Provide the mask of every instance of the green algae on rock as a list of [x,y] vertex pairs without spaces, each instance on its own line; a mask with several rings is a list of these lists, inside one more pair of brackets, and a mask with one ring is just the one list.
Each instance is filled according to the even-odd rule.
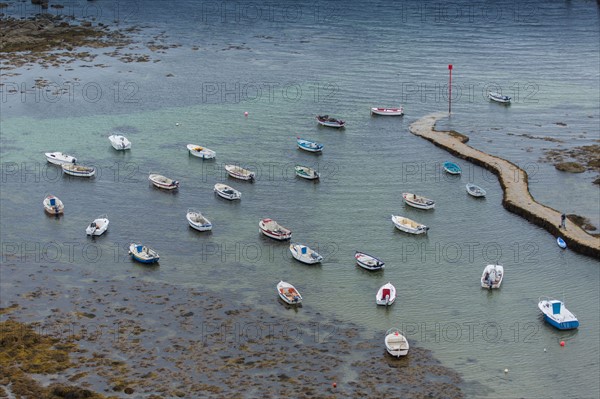
[[60,372],[69,368],[73,365],[70,360],[69,353],[75,348],[74,344],[60,343],[58,339],[44,336],[37,333],[29,326],[12,320],[0,322],[0,396],[22,398],[51,399],[67,398],[72,399],[86,398],[91,399],[103,399],[107,397],[85,389],[61,384],[52,384],[46,387],[42,386],[29,375],[30,373],[41,374],[51,374]]

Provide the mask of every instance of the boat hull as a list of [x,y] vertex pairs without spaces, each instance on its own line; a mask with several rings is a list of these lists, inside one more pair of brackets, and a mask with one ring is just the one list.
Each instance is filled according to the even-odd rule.
[[193,222],[188,220],[189,226],[198,231],[208,231],[212,230],[212,224],[197,224]]
[[[400,230],[407,233],[417,235],[422,234],[426,234],[430,228],[424,225],[419,224],[409,219],[397,216],[392,215],[392,221],[395,227]],[[413,223],[417,225],[416,227],[413,227]]]
[[140,263],[147,264],[157,263],[159,260],[159,258],[146,259],[140,257],[134,253],[131,254],[131,255],[134,260]]
[[316,119],[319,124],[326,127],[337,128],[342,128],[345,126],[345,122],[334,118],[330,118],[327,116],[322,116],[324,117],[317,116]]
[[[60,215],[64,213],[64,205],[61,200],[54,196],[48,195],[43,201],[43,205],[45,212],[46,212],[51,215]],[[52,205],[52,202],[54,202],[54,205]]]
[[425,210],[432,209],[435,207],[435,202],[426,198],[418,196],[415,198],[412,197],[412,194],[408,193],[404,193],[403,198],[406,204],[412,207]]
[[144,247],[140,250],[141,245],[133,243],[129,246],[129,252],[134,260],[140,263],[146,264],[157,263],[159,260],[159,256],[157,252],[149,248]]
[[545,321],[554,327],[560,330],[568,330],[577,329],[579,326],[579,322],[576,316],[565,307],[563,302],[547,297],[542,297],[538,303],[538,307],[542,313]]
[[[307,247],[296,244],[290,244],[289,250],[294,258],[298,261],[305,264],[315,264],[319,263],[323,260],[322,256],[313,250]],[[302,248],[306,248],[306,253],[302,253]]]
[[309,148],[299,145],[298,146],[299,148],[305,151],[314,153],[318,153],[322,151],[322,149]]
[[98,218],[100,219],[96,219],[91,223],[95,223],[96,225],[100,224],[100,227],[95,227],[90,224],[86,229],[86,235],[93,236],[99,236],[103,234],[107,231],[109,224],[109,220],[105,218]]
[[456,164],[451,162],[445,162],[443,165],[444,170],[448,173],[454,175],[460,175],[462,172],[461,168]]
[[323,122],[319,121],[320,125],[327,127],[336,128],[340,128],[344,127],[344,124],[341,124],[333,122]]
[[405,336],[397,332],[388,333],[385,338],[385,344],[387,352],[392,356],[399,357],[405,356],[409,353],[410,346]]
[[511,97],[505,96],[503,96],[498,93],[494,93],[490,92],[489,94],[488,92],[488,99],[495,102],[503,104],[510,104],[511,102]]
[[233,201],[234,200],[240,200],[241,198],[241,193],[238,191],[228,186],[220,184],[216,184],[214,187],[214,191],[218,196],[227,200]]
[[389,306],[393,304],[396,298],[396,289],[390,282],[380,287],[376,295],[376,304],[382,306]]
[[319,179],[319,173],[312,169],[307,167],[300,166],[296,166],[295,168],[295,172],[298,177],[309,180],[314,180]]
[[280,241],[285,241],[291,239],[291,233],[285,233],[283,234],[274,232],[267,229],[259,228],[259,231],[264,235],[270,238]]
[[44,205],[44,211],[51,215],[62,215],[64,212],[64,208],[60,208],[49,206]]
[[576,320],[565,322],[559,322],[555,320],[549,316],[544,314],[544,319],[547,323],[560,330],[568,330],[577,329],[579,326],[579,322]]
[[279,225],[271,219],[262,219],[259,223],[259,232],[268,237],[278,241],[285,241],[291,239],[292,235],[291,231]]
[[115,150],[127,150],[131,149],[131,143],[128,139],[123,136],[119,135],[111,135],[113,136],[109,136],[109,140],[112,146]]
[[[186,218],[188,222],[189,226],[198,231],[208,231],[212,230],[212,223],[207,219],[199,212],[193,211],[188,211],[187,215],[186,213]],[[204,218],[204,222],[199,222],[195,220],[193,220],[199,216],[203,216],[201,217]]]
[[373,256],[360,252],[356,252],[355,257],[357,264],[362,268],[370,271],[374,271],[381,270],[385,268],[385,263],[379,259]]
[[297,144],[299,148],[305,151],[309,152],[318,153],[322,151],[323,147],[323,145],[308,140],[298,139]]
[[562,249],[566,249],[567,247],[567,245],[565,241],[560,237],[558,237],[557,240],[557,245]]
[[277,293],[281,300],[290,305],[299,305],[302,301],[302,297],[298,291],[294,286],[286,282],[280,281],[277,285]]
[[54,152],[52,153],[45,153],[48,162],[49,162],[56,165],[70,164],[74,164],[78,161],[75,157],[65,154],[58,152]]
[[254,172],[241,168],[237,167],[233,165],[226,165],[225,168],[229,176],[236,179],[248,181],[253,181],[255,177],[255,176]]
[[96,172],[95,168],[72,164],[64,164],[63,162],[62,167],[63,173],[71,176],[88,178],[94,176]]
[[487,265],[484,269],[480,280],[482,288],[493,289],[497,289],[501,286],[503,279],[504,275],[504,271],[503,266],[499,265]]
[[[189,154],[196,157],[203,159],[214,159],[216,156],[216,152],[207,148],[202,147],[191,144],[188,144],[187,147]],[[197,149],[200,148],[200,150]]]
[[466,188],[468,194],[474,197],[479,198],[485,197],[486,193],[486,191],[482,188],[473,184],[468,184],[467,183]]
[[173,190],[178,189],[179,185],[179,182],[175,180],[170,179],[160,175],[151,174],[149,177],[149,180],[155,187],[166,190]]
[[371,110],[371,114],[385,116],[403,116],[404,114],[403,108],[382,108],[372,107]]

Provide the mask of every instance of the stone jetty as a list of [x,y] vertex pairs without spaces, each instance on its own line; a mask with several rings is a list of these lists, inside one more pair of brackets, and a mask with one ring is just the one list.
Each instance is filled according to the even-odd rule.
[[502,205],[508,210],[543,228],[556,237],[561,236],[565,241],[570,249],[585,255],[600,259],[600,237],[590,235],[581,228],[573,223],[568,223],[567,229],[560,229],[561,212],[535,201],[529,191],[527,173],[512,162],[486,153],[467,145],[468,137],[453,131],[435,131],[435,125],[437,121],[448,116],[446,112],[437,112],[425,116],[411,124],[409,128],[411,133],[426,139],[456,156],[491,171],[497,176],[504,192]]

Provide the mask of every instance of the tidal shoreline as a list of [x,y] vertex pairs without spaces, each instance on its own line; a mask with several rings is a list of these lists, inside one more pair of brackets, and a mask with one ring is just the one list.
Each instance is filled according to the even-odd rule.
[[535,201],[529,191],[527,173],[513,163],[502,158],[485,153],[466,144],[469,137],[453,131],[442,131],[434,129],[437,121],[448,116],[446,112],[437,112],[425,116],[412,123],[409,128],[410,132],[427,140],[456,156],[491,171],[497,176],[503,190],[503,206],[508,210],[545,229],[555,237],[560,236],[564,239],[570,249],[591,257],[600,258],[600,237],[590,235],[581,228],[573,223],[568,223],[566,230],[559,228],[561,217],[561,212]]
[[[137,278],[153,270],[132,263],[126,279],[106,276],[84,265],[28,265],[15,258],[2,264],[0,272],[6,280],[2,281],[2,307],[11,311],[0,313],[0,328],[5,329],[5,321],[23,323],[42,336],[57,339],[62,348],[70,348],[71,368],[48,375],[30,375],[42,385],[72,386],[118,398],[225,397],[237,398],[250,397],[276,398],[281,397],[395,397],[400,390],[405,398],[441,397],[463,398],[463,380],[457,372],[441,365],[429,350],[419,347],[418,342],[411,342],[411,351],[405,359],[394,359],[387,354],[383,345],[384,326],[371,330],[316,312],[309,304],[297,310],[280,303],[274,289],[261,308],[249,305],[239,293],[212,292],[204,287],[191,288]],[[0,387],[6,389],[8,380],[2,380]]]

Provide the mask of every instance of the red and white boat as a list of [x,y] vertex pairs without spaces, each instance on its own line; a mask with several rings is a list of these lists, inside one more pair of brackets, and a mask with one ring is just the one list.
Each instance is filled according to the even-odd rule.
[[371,114],[381,115],[388,116],[403,116],[404,112],[403,107],[395,108],[388,108],[372,107],[371,110]]
[[389,282],[382,286],[378,291],[376,295],[376,304],[379,305],[389,306],[395,301],[396,297],[396,288]]
[[259,226],[260,232],[268,237],[281,241],[291,239],[292,234],[291,230],[279,225],[277,222],[269,218],[265,218],[259,222]]

